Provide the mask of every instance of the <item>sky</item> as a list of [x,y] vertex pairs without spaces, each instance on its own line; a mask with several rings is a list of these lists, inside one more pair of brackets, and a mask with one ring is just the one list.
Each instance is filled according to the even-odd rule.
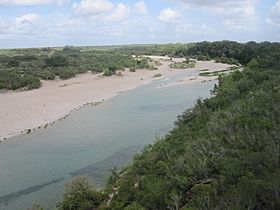
[[186,43],[199,41],[234,40],[240,42],[254,41],[258,42],[265,41],[280,41],[280,0],[0,0],[0,48],[15,48],[61,46],[69,45],[78,46],[112,45],[127,44],[174,43],[181,42]]

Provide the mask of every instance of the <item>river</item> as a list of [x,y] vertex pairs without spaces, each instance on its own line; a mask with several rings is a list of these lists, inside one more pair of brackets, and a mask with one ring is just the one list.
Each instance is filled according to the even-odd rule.
[[[157,80],[149,84],[121,94],[96,106],[89,106],[72,113],[70,117],[46,129],[37,130],[31,133],[14,137],[0,144],[0,210],[21,210],[30,208],[34,202],[40,203],[46,209],[54,208],[61,198],[65,184],[75,176],[86,175],[97,187],[101,187],[112,168],[122,166],[130,162],[134,154],[140,151],[146,145],[154,142],[156,135],[164,136],[169,130],[173,128],[176,117],[188,108],[193,107],[199,97],[205,98],[210,96],[210,91],[217,81],[202,83],[194,83],[169,87],[157,88],[167,81]],[[192,73],[188,72],[171,77],[168,82],[175,81]]]

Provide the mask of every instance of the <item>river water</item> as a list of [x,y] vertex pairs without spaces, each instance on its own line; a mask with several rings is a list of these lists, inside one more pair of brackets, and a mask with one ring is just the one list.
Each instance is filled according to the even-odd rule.
[[216,81],[201,83],[194,83],[162,88],[157,88],[163,83],[175,81],[193,73],[189,72],[168,78],[169,80],[156,80],[149,84],[121,94],[94,107],[86,107],[81,110],[72,113],[70,117],[50,127],[12,138],[0,144],[0,210],[22,210],[30,208],[33,203],[39,203],[48,210],[54,208],[62,195],[65,183],[77,176],[86,175],[98,187],[102,186],[111,169],[115,166],[119,167],[129,163],[133,155],[141,150],[146,145],[154,142],[156,135],[164,136],[169,130],[173,128],[176,117],[188,108],[193,107],[199,97],[205,98],[210,96],[210,92]]

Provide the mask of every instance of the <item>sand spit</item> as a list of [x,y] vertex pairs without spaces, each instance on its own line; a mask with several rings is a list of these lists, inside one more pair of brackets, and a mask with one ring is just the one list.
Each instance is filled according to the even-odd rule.
[[198,72],[203,69],[207,69],[214,71],[226,69],[229,65],[221,64],[217,64],[213,62],[198,62],[196,68],[182,70],[170,69],[169,64],[175,60],[171,61],[163,57],[152,58],[160,61],[162,65],[158,66],[158,70],[139,70],[135,72],[131,72],[125,71],[121,72],[121,76],[104,77],[100,74],[96,74],[88,73],[79,75],[74,78],[67,80],[42,81],[42,88],[29,91],[15,92],[9,91],[4,93],[0,93],[0,142],[14,136],[25,133],[29,133],[36,129],[44,129],[53,124],[57,121],[66,118],[72,112],[89,105],[95,105],[126,91],[131,90],[139,86],[147,84],[154,80],[160,78],[154,78],[154,75],[159,73],[162,75],[161,79],[186,71],[191,71]]

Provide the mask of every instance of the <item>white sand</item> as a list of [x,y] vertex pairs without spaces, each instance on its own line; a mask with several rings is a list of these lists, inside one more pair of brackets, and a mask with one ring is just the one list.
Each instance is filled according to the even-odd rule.
[[[128,71],[122,72],[123,76],[102,77],[100,74],[95,75],[88,73],[79,75],[74,78],[64,81],[60,80],[54,81],[42,81],[43,84],[41,88],[36,90],[19,92],[14,92],[10,91],[5,93],[0,93],[0,141],[22,133],[26,133],[28,129],[32,130],[53,122],[67,115],[72,111],[77,109],[88,103],[99,102],[109,99],[124,91],[127,91],[148,83],[155,79],[153,75],[160,73],[165,77],[180,73],[183,71],[190,71],[190,69],[186,70],[171,70],[168,65],[169,65],[171,61],[161,60],[162,65],[158,67],[160,69],[155,71],[145,70],[139,70],[133,73]],[[197,66],[194,70],[209,69],[213,71],[225,69],[229,65],[220,64],[216,64],[213,62],[198,62]]]

